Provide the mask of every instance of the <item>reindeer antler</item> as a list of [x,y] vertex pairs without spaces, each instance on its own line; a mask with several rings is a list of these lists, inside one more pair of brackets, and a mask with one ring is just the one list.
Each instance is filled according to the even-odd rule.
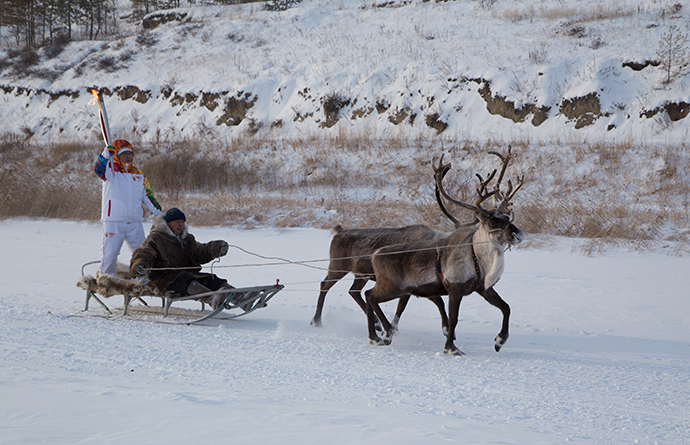
[[502,162],[501,172],[497,180],[495,188],[498,190],[497,196],[501,201],[498,206],[498,210],[504,213],[510,213],[511,200],[524,183],[524,174],[518,177],[518,185],[514,190],[512,182],[508,179],[508,189],[505,194],[500,191],[500,185],[502,181],[509,163],[515,156],[511,153],[512,147],[510,144],[508,147],[507,153],[504,155],[500,153],[492,151],[490,153],[500,158]]
[[486,186],[494,176],[492,173],[487,181],[482,180],[481,176],[477,175],[480,179],[480,186],[478,189],[478,199],[476,200],[474,205],[455,199],[449,196],[443,187],[442,182],[444,176],[450,168],[450,164],[442,164],[443,157],[442,155],[437,167],[435,167],[435,174],[436,186],[442,196],[451,202],[462,207],[477,213],[488,215],[490,212],[485,209],[481,206],[481,203],[498,192],[498,190],[493,190],[490,192],[486,192]]
[[503,154],[494,151],[488,152],[500,158],[502,165],[494,186],[490,190],[489,188],[492,181],[496,176],[498,170],[493,170],[485,179],[479,174],[475,174],[479,180],[479,184],[477,188],[477,199],[473,205],[453,198],[448,195],[442,185],[442,180],[451,167],[450,164],[443,164],[443,154],[434,169],[434,176],[436,181],[437,197],[444,213],[455,222],[457,220],[449,215],[440,203],[438,192],[452,203],[481,214],[487,215],[491,212],[480,205],[490,197],[496,197],[501,201],[496,209],[506,214],[510,213],[511,200],[524,183],[524,175],[518,177],[518,185],[514,189],[512,182],[508,179],[508,189],[505,194],[500,190],[501,184],[506,172],[510,160],[516,156],[511,153],[511,146],[509,145],[507,153]]
[[432,161],[432,165],[434,169],[435,187],[435,196],[438,204],[443,214],[451,220],[456,228],[458,228],[462,225],[459,220],[449,213],[442,201],[439,188],[438,183],[441,182],[451,167],[451,163],[443,164],[443,153],[438,162],[437,166],[434,158]]

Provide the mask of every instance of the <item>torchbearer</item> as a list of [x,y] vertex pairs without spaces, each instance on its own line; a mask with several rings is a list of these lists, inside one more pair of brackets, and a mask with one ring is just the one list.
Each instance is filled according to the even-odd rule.
[[117,258],[125,240],[132,251],[140,245],[146,237],[142,223],[146,212],[141,206],[142,202],[153,215],[161,214],[161,207],[154,195],[150,185],[142,170],[133,165],[134,149],[131,143],[123,139],[116,139],[110,144],[110,135],[103,102],[94,90],[94,94],[98,101],[101,126],[106,146],[94,164],[94,171],[102,181],[102,205],[101,218],[103,230],[100,273],[116,275],[117,269]]

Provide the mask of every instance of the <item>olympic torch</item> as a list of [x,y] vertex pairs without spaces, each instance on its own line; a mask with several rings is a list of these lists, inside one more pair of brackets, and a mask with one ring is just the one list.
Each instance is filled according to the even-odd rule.
[[[98,106],[99,114],[99,119],[102,133],[106,146],[111,145],[111,141],[110,132],[106,110],[105,105],[100,93],[97,89],[92,88],[91,91]],[[93,103],[93,99],[91,103]]]

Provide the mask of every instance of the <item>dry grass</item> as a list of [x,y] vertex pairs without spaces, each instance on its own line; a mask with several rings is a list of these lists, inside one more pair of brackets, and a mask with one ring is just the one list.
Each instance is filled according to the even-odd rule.
[[51,176],[40,178],[34,172],[18,171],[11,175],[1,175],[0,180],[0,217],[4,218],[13,217],[40,217],[79,220],[97,220],[100,216],[100,187],[95,187],[92,181],[87,181],[83,178],[74,178],[71,182],[56,180],[55,182]]
[[622,5],[618,2],[593,2],[585,8],[579,8],[551,7],[528,5],[520,8],[492,9],[492,17],[512,22],[536,19],[544,19],[552,21],[565,20],[572,22],[588,22],[630,17],[638,13],[637,9],[629,5]]
[[[137,164],[144,169],[163,207],[183,207],[193,225],[220,225],[250,228],[265,226],[284,227],[308,226],[328,229],[338,223],[348,227],[399,226],[420,223],[448,231],[453,227],[441,213],[433,195],[432,159],[442,153],[454,165],[445,180],[447,190],[459,199],[473,202],[477,172],[486,176],[498,163],[487,151],[505,151],[505,144],[492,141],[483,143],[396,139],[376,140],[359,135],[348,138],[342,134],[334,139],[305,138],[282,141],[241,138],[226,144],[201,140],[160,141],[155,144],[135,143]],[[531,144],[527,139],[512,142],[517,157],[508,173],[510,179],[523,172],[527,181],[515,199],[517,225],[530,234],[541,234],[531,244],[548,242],[550,235],[581,239],[577,249],[585,254],[594,254],[612,246],[628,246],[641,250],[667,243],[676,255],[690,251],[690,174],[690,150],[683,144],[675,146],[641,146],[631,143],[609,144]],[[0,217],[44,217],[78,220],[97,220],[100,212],[100,181],[91,170],[101,145],[67,142],[45,146],[32,144],[17,134],[0,136]],[[451,205],[447,206],[459,219],[470,220],[468,213]]]

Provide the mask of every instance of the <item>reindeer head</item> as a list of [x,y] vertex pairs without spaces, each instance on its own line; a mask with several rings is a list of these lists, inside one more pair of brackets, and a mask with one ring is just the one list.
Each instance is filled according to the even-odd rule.
[[[475,174],[479,180],[479,185],[477,189],[477,198],[474,205],[452,198],[445,191],[442,185],[443,178],[450,168],[450,164],[443,164],[443,154],[434,170],[434,174],[437,188],[441,195],[451,202],[474,212],[475,220],[468,225],[480,224],[480,230],[486,230],[493,242],[503,245],[517,245],[524,239],[525,234],[513,224],[514,214],[511,200],[524,183],[524,175],[518,177],[518,185],[514,188],[512,182],[508,180],[508,187],[506,191],[502,191],[500,187],[510,160],[513,156],[510,145],[505,155],[495,152],[489,152],[502,160],[502,165],[500,173],[493,187],[490,189],[491,182],[495,178],[498,171],[494,169],[485,179],[479,174]],[[491,197],[496,206],[492,209],[486,209],[482,204]]]

